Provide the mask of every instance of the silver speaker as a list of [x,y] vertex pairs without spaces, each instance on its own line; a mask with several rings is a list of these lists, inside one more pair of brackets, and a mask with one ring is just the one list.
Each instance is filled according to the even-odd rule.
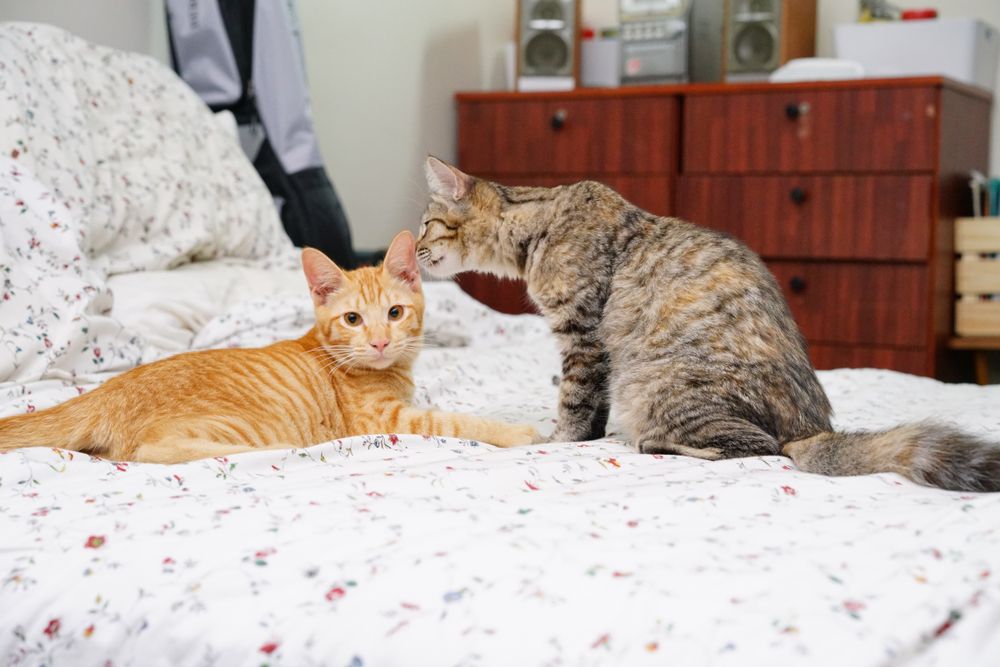
[[730,79],[749,78],[767,78],[768,74],[779,66],[781,61],[781,49],[779,40],[781,21],[781,2],[777,0],[730,0],[734,6],[729,14],[729,39],[727,59],[727,72]]
[[691,77],[693,81],[748,80],[765,80],[773,70],[792,59],[815,55],[816,0],[693,0],[690,43]]
[[518,0],[518,55],[517,59],[518,89],[523,91],[542,90],[572,90],[575,86],[578,72],[579,54],[579,20],[580,2],[576,0]]

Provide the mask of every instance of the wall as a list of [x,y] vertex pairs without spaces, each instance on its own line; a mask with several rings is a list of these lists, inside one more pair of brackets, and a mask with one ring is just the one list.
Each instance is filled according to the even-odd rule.
[[455,118],[453,91],[499,88],[504,80],[500,51],[513,30],[512,2],[492,0],[381,0],[377,2],[330,2],[326,0],[299,0],[298,5],[315,123],[330,175],[345,205],[357,248],[384,247],[396,231],[405,228],[416,229],[425,191],[422,169],[423,158],[430,153],[451,160],[455,154]]
[[[455,115],[453,93],[460,90],[488,90],[502,88],[504,79],[501,49],[514,36],[515,0],[381,0],[377,2],[331,2],[327,0],[297,0],[312,96],[314,118],[327,166],[350,218],[356,247],[368,249],[385,246],[397,230],[416,227],[427,194],[421,167],[427,153],[449,160],[455,160]],[[584,0],[584,22],[598,27],[617,23],[617,0]]]
[[[447,160],[455,160],[455,115],[453,93],[460,90],[490,90],[504,87],[501,49],[514,36],[515,0],[383,0],[379,2],[330,2],[326,0],[298,0],[316,126],[328,168],[350,218],[356,245],[361,248],[383,247],[398,229],[415,228],[427,193],[421,169],[425,155],[433,154]],[[584,0],[584,23],[599,26],[617,24],[617,0]]]

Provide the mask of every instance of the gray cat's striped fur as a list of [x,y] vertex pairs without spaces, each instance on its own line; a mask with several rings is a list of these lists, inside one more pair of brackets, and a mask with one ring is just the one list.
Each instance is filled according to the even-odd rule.
[[563,361],[558,424],[552,439],[559,442],[603,437],[610,401],[615,404],[629,436],[640,451],[684,454],[709,459],[786,453],[804,470],[831,476],[896,471],[919,483],[971,491],[1000,491],[1000,448],[943,426],[922,424],[876,433],[832,433],[831,407],[808,358],[804,342],[776,282],[761,260],[740,241],[677,219],[659,217],[636,208],[603,184],[588,181],[554,188],[508,187],[471,177],[431,157],[425,165],[432,198],[423,217],[417,253],[422,266],[437,276],[472,269],[526,280],[529,294],[549,323],[561,346]]

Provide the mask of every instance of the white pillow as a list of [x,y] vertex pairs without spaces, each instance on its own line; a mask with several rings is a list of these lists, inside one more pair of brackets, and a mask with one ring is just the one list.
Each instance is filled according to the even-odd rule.
[[172,71],[150,57],[94,45],[52,26],[20,23],[0,24],[0,138],[0,153],[23,164],[69,206],[86,230],[84,249],[96,267],[109,274],[174,267],[190,261],[222,257],[259,258],[286,254],[291,245],[283,230],[271,196],[234,137],[199,98]]

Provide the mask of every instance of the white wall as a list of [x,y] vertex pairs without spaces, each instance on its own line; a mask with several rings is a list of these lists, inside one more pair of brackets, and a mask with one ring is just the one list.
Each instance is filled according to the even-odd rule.
[[[328,169],[350,219],[356,247],[365,248],[384,247],[398,229],[415,228],[427,194],[421,167],[427,153],[454,161],[456,152],[454,91],[502,89],[504,79],[501,49],[514,35],[515,1],[509,0],[382,0],[378,2],[331,2],[327,0],[298,0],[315,123]],[[584,22],[598,27],[617,23],[617,0],[587,0],[584,5]]]
[[[460,90],[487,90],[503,88],[502,47],[514,36],[515,0],[381,0],[377,2],[331,2],[327,0],[297,0],[316,125],[326,163],[350,218],[356,245],[360,248],[383,247],[397,230],[416,227],[426,193],[422,172],[423,158],[430,153],[447,160],[455,159],[455,111],[453,93]],[[587,0],[584,5],[584,22],[598,27],[617,23],[617,0]]]
[[364,248],[384,247],[396,231],[416,228],[425,192],[422,171],[423,159],[429,152],[449,160],[455,156],[455,116],[453,92],[502,87],[501,47],[513,32],[513,3],[492,0],[388,0],[334,3],[327,0],[299,0],[298,6],[316,127],[328,169],[350,219],[356,247]]

